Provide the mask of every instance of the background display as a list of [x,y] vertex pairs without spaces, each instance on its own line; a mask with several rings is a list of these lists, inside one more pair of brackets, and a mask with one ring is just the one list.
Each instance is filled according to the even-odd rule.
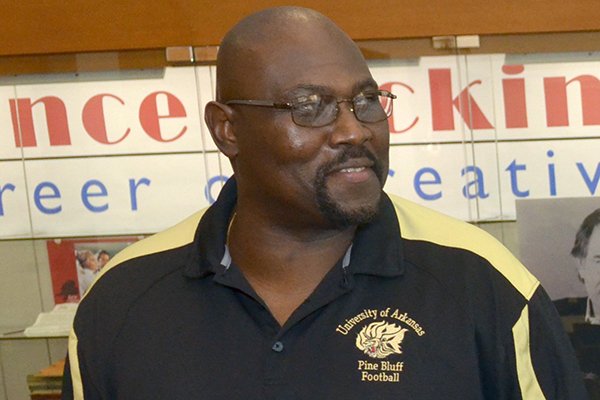
[[[0,81],[0,251],[2,274],[0,293],[0,373],[8,384],[3,386],[5,400],[26,395],[23,376],[65,356],[65,340],[51,339],[47,341],[13,340],[42,313],[63,302],[79,300],[82,292],[84,254],[91,253],[98,263],[101,249],[111,255],[130,242],[173,225],[199,209],[211,204],[232,172],[228,160],[219,154],[203,121],[203,106],[214,97],[215,73],[214,66],[185,66],[143,71],[24,76],[9,83]],[[588,52],[518,56],[509,54],[433,56],[408,59],[370,61],[371,72],[382,88],[398,95],[390,123],[390,170],[385,190],[453,216],[479,225],[500,239],[538,275],[554,300],[581,295],[581,284],[571,272],[549,267],[545,259],[560,263],[558,235],[570,236],[566,220],[597,200],[600,177],[600,74],[600,54]],[[570,204],[566,211],[559,211],[548,204]],[[6,368],[2,360],[11,360]]]

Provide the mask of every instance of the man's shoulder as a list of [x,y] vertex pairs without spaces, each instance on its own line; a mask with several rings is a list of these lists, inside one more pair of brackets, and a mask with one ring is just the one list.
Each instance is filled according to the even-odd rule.
[[490,265],[503,276],[526,298],[530,298],[540,283],[506,247],[490,234],[472,224],[454,218],[397,196],[389,195],[394,207],[399,222],[402,239],[409,241],[415,241],[430,244],[433,249],[441,248],[471,253],[474,259],[479,259]]
[[177,224],[163,231],[144,239],[129,246],[119,253],[107,264],[106,269],[108,270],[129,260],[178,248],[184,246],[193,242],[199,222],[207,209],[203,209],[193,214]]
[[[399,196],[392,194],[388,194],[393,204],[400,221],[404,223],[402,227],[405,232],[402,232],[413,236],[425,235],[429,236],[438,231],[438,227],[430,227],[431,223],[441,224],[441,228],[468,230],[468,231],[473,232],[480,230],[466,222],[447,215],[428,207],[414,202]],[[442,232],[439,237],[444,236]]]
[[130,245],[110,260],[90,287],[80,302],[74,324],[74,333],[78,336],[83,334],[84,341],[95,340],[96,334],[90,332],[101,332],[106,335],[108,341],[119,331],[120,327],[127,319],[129,309],[136,304],[144,304],[145,299],[161,298],[180,286],[183,278],[183,270],[189,261],[189,256],[199,222],[205,210],[201,210],[171,228]]
[[119,290],[119,286],[126,286],[131,287],[131,282],[135,281],[151,279],[155,276],[165,273],[170,269],[177,266],[185,257],[184,250],[187,246],[193,243],[199,222],[207,209],[202,209],[172,227],[130,245],[114,256],[102,270],[92,286],[84,298],[94,293],[97,285],[110,286],[115,290]]
[[461,248],[478,252],[485,246],[499,247],[504,248],[495,238],[479,228],[471,224],[410,201],[395,195],[389,195],[395,209],[400,224],[402,238],[410,240],[421,240],[436,243],[444,246]]

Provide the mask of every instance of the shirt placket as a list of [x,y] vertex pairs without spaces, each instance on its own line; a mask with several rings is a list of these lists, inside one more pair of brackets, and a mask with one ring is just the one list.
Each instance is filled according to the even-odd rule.
[[[351,291],[353,284],[352,275],[347,275],[341,264],[337,264],[310,296],[292,314],[272,340],[268,356],[266,357],[264,390],[266,399],[281,400],[292,400],[307,398],[309,394],[301,392],[294,377],[290,373],[290,366],[300,357],[310,356],[293,351],[299,331],[307,331],[300,325],[308,323],[317,323],[315,318],[310,318],[340,297]],[[316,336],[315,341],[320,340]]]
[[229,261],[214,277],[215,282],[236,290],[243,296],[242,301],[251,302],[245,310],[254,313],[253,318],[259,326],[266,340],[259,345],[265,346],[266,355],[263,367],[264,375],[263,383],[264,399],[291,400],[302,398],[290,376],[289,367],[296,357],[302,356],[293,352],[295,330],[311,315],[350,291],[353,285],[353,277],[345,270],[348,260],[344,259],[337,264],[326,276],[311,295],[295,310],[283,326],[280,326],[264,302],[256,293],[245,278],[237,266]]

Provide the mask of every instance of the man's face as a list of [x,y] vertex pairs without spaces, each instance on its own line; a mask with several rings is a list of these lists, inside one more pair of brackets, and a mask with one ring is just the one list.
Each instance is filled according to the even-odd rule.
[[600,315],[600,227],[596,226],[592,232],[588,244],[586,257],[579,260],[578,270],[580,275],[584,282],[588,295],[592,302],[596,315]]
[[99,255],[98,260],[99,265],[99,269],[103,268],[109,260],[110,258],[109,254],[103,253]]
[[90,254],[86,257],[85,264],[85,268],[95,272],[96,271],[99,269],[98,261],[96,257],[92,254]]
[[[280,206],[290,213],[296,213],[308,223],[341,226],[353,225],[367,222],[375,214],[388,170],[388,146],[389,138],[387,121],[368,123],[359,122],[350,110],[350,103],[340,103],[338,118],[331,124],[317,128],[297,126],[292,120],[290,111],[255,107],[236,107],[237,118],[239,153],[235,161],[241,194],[244,190],[254,199],[270,205],[275,212]],[[305,37],[283,45],[274,45],[260,52],[263,61],[245,97],[287,102],[299,97],[317,93],[349,99],[366,90],[377,88],[362,57],[347,43],[324,37],[318,40]]]

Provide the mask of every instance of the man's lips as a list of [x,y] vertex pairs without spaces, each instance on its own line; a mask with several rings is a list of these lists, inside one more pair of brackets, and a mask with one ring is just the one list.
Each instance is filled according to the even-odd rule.
[[338,183],[344,182],[359,183],[371,182],[374,176],[382,185],[384,181],[383,167],[373,152],[366,148],[361,146],[344,148],[338,155],[320,167],[317,172],[317,182],[325,188],[325,179],[342,180]]
[[368,167],[352,167],[350,168],[344,168],[338,171],[338,172],[347,173],[351,173],[360,172],[366,169]]
[[344,162],[336,165],[330,168],[327,174],[331,174],[339,172],[345,173],[360,172],[366,169],[370,169],[374,165],[373,161],[367,158],[359,158],[357,159],[351,159]]

